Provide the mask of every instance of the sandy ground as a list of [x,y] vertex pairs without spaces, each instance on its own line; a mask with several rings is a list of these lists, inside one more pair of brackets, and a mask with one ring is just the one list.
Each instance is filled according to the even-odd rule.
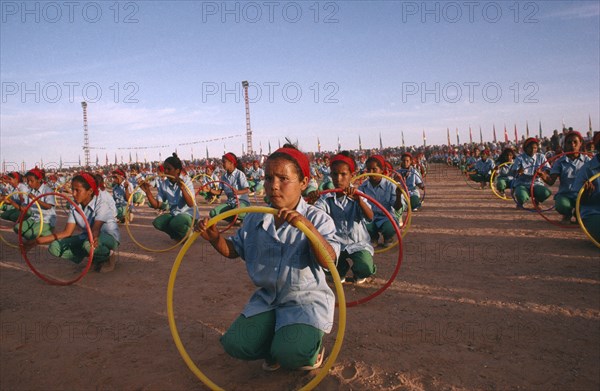
[[[318,390],[598,390],[600,386],[600,252],[579,229],[566,230],[547,223],[534,213],[516,210],[513,203],[499,200],[488,190],[482,191],[469,188],[453,167],[434,165],[427,179],[427,190],[424,208],[414,215],[412,226],[404,241],[404,259],[397,279],[383,294],[364,304],[348,309],[346,334],[340,355]],[[31,273],[17,251],[2,242],[0,268],[0,388],[4,390],[197,390],[206,389],[182,361],[170,334],[166,313],[166,289],[170,270],[179,248],[163,253],[149,252],[135,245],[123,226],[117,269],[109,274],[91,272],[77,284],[66,287],[49,286]],[[305,385],[317,373],[289,371],[262,372],[260,362],[241,362],[225,355],[217,339],[238,314],[253,290],[241,260],[228,260],[216,255],[210,246],[199,239],[185,257],[175,285],[175,312],[183,343],[197,365],[211,380],[228,390],[292,390]],[[344,285],[348,302],[371,294],[387,281],[397,261],[398,248],[376,256],[378,275],[363,286]],[[173,244],[164,234],[154,231],[150,223],[156,214],[144,205],[131,225],[134,236],[147,247],[165,248]],[[72,278],[83,267],[50,258],[42,248],[31,251],[32,262],[42,270],[61,278]],[[330,352],[337,331],[336,327],[325,343]],[[2,231],[9,242],[15,237]]]

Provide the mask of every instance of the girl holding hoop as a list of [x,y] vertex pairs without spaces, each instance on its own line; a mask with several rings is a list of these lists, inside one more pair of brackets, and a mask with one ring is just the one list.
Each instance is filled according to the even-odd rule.
[[491,155],[489,149],[486,149],[481,152],[481,156],[475,163],[472,168],[472,171],[469,176],[471,180],[480,183],[481,189],[484,189],[486,185],[489,181],[491,176],[491,173],[495,166],[494,161],[488,157]]
[[164,172],[167,178],[157,182],[157,197],[155,198],[151,191],[151,186],[149,182],[145,181],[139,185],[146,195],[150,207],[156,209],[160,209],[165,200],[169,206],[169,213],[161,214],[153,220],[153,226],[160,231],[167,233],[173,240],[180,241],[187,235],[192,224],[195,208],[194,191],[193,184],[189,176],[182,174],[183,165],[176,153],[174,153],[164,161]]
[[552,166],[549,174],[543,171],[539,173],[544,182],[551,186],[555,183],[557,179],[560,179],[560,185],[558,190],[554,197],[555,203],[555,210],[563,216],[562,223],[570,223],[573,215],[579,188],[574,187],[575,178],[578,171],[591,159],[586,155],[578,153],[583,145],[583,138],[579,132],[575,131],[570,131],[565,135],[564,142],[564,151],[569,154],[564,155],[556,160]]
[[337,267],[341,280],[345,283],[345,277],[350,268],[348,257],[352,262],[353,281],[357,284],[362,284],[372,275],[376,273],[376,266],[373,261],[374,250],[370,243],[370,237],[366,225],[372,221],[374,215],[370,205],[366,200],[355,193],[356,188],[351,187],[351,180],[356,171],[356,164],[350,153],[344,150],[330,159],[330,173],[335,189],[343,189],[343,192],[323,194],[313,205],[323,210],[332,217],[336,227],[336,239],[341,243],[341,253],[338,259]]
[[[305,202],[301,195],[308,183],[310,173],[308,158],[291,145],[286,144],[268,157],[265,164],[265,189],[272,207],[278,209],[278,215],[250,213],[234,236],[226,239],[221,236],[215,225],[206,228],[208,222],[206,218],[198,222],[197,231],[222,255],[229,258],[241,257],[245,261],[250,278],[258,288],[240,315],[221,338],[221,343],[227,353],[234,357],[245,360],[264,359],[263,370],[271,371],[281,368],[308,370],[316,369],[322,364],[324,355],[322,337],[332,329],[335,304],[335,297],[327,284],[323,268],[328,266],[317,246],[322,246],[332,259],[337,259],[340,249],[333,220],[323,211]],[[319,240],[319,244],[310,242],[302,232],[291,225],[297,221],[302,222]],[[249,329],[255,330],[255,338],[239,338]]]
[[594,176],[600,173],[600,132],[595,132],[593,140],[596,152],[596,155],[586,163],[578,173],[573,185],[574,190],[584,188],[580,203],[580,212],[581,222],[585,227],[592,238],[598,243],[600,243],[600,177],[592,182],[588,181]]
[[3,194],[0,201],[4,201],[4,205],[2,207],[2,213],[0,218],[14,222],[16,223],[21,213],[20,205],[26,206],[24,193],[25,194],[29,193],[29,189],[25,183],[23,183],[23,178],[21,174],[17,172],[11,172],[3,179],[6,184],[6,195],[19,192],[24,194],[14,194],[7,198]]
[[[134,189],[130,181],[128,181],[124,171],[120,169],[117,169],[112,172],[113,182],[113,189],[112,194],[117,210],[116,218],[119,223],[125,223],[125,211],[129,200]],[[129,221],[133,221],[133,215],[132,211],[129,211]]]
[[[535,138],[527,138],[523,144],[523,151],[515,160],[510,169],[510,174],[514,176],[514,197],[517,203],[517,207],[523,207],[523,204],[529,200],[531,196],[530,191],[531,183],[536,172],[540,167],[544,166],[549,169],[545,155],[539,152],[539,140]],[[551,191],[545,187],[541,179],[536,177],[533,195],[538,203],[542,203],[551,196]]]
[[510,168],[515,157],[515,150],[511,147],[506,147],[502,152],[498,158],[496,162],[496,168],[505,163],[509,163],[499,168],[495,185],[498,192],[501,196],[505,196],[505,191],[511,184],[513,179],[514,179],[512,175],[510,175]]
[[[401,189],[386,179],[379,176],[370,176],[368,180],[364,182],[359,186],[359,190],[375,199],[383,205],[392,215],[397,216],[397,212],[403,208],[402,201],[402,194]],[[379,235],[383,235],[383,240],[382,247],[387,247],[391,245],[396,234],[392,224],[384,213],[376,208],[374,211],[374,217],[372,222],[366,225],[369,233],[373,247],[377,246],[379,241]],[[384,157],[380,155],[373,155],[366,160],[366,172],[369,173],[383,174],[386,166]]]
[[[218,189],[210,189],[211,193],[218,196],[224,192],[227,197],[226,203],[217,206],[209,212],[210,217],[213,217],[224,212],[238,207],[236,199],[239,200],[239,207],[245,207],[250,206],[249,195],[249,184],[246,176],[244,173],[242,164],[234,154],[230,152],[223,155],[222,159],[223,167],[225,171],[220,179],[231,186],[221,183]],[[245,216],[237,216],[237,221],[242,222]],[[227,219],[227,221],[233,221],[233,217]]]
[[[41,206],[42,217],[40,217],[40,210],[37,208],[30,208],[30,216],[23,220],[22,225],[22,236],[25,241],[30,241],[42,235],[49,235],[54,228],[56,222],[55,199],[55,195],[48,195],[36,201]],[[54,191],[44,182],[45,172],[36,167],[26,172],[25,177],[29,190],[29,195],[25,197],[25,201],[23,205],[18,205],[15,203],[11,203],[12,206],[20,210],[24,210],[27,204],[36,197],[42,194],[51,193]],[[15,233],[19,233],[19,223],[13,229]],[[40,234],[40,224],[42,226]]]
[[400,175],[402,176],[407,187],[410,198],[410,204],[413,211],[417,211],[421,206],[421,201],[419,189],[424,190],[424,185],[422,181],[422,174],[417,171],[413,165],[413,158],[411,154],[406,152],[401,155],[401,168]]
[[[35,244],[50,244],[48,251],[54,256],[70,260],[75,263],[79,263],[90,255],[90,251],[93,251],[93,262],[97,271],[108,272],[114,270],[116,260],[113,252],[118,248],[120,240],[120,232],[111,205],[105,199],[100,197],[98,183],[90,173],[82,172],[71,179],[72,197],[84,212],[85,220],[75,209],[71,207],[65,229],[60,232],[42,236],[36,239]],[[85,219],[91,228],[93,239],[91,244],[87,233]],[[78,235],[73,235],[76,226],[85,231]]]

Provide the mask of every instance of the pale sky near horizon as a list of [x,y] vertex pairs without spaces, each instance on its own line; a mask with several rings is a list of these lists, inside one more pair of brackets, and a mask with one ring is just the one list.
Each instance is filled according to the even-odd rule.
[[400,146],[403,131],[406,145],[422,145],[422,132],[426,132],[427,144],[446,144],[448,127],[453,144],[459,129],[461,142],[468,141],[470,125],[476,142],[481,126],[484,141],[492,140],[492,125],[501,139],[505,124],[512,139],[515,124],[522,135],[528,122],[530,132],[537,134],[540,120],[545,136],[564,125],[587,132],[589,117],[595,130],[600,129],[600,1],[470,1],[446,2],[398,1],[306,2],[138,1],[42,2],[0,1],[0,78],[3,96],[0,105],[0,154],[9,171],[13,163],[31,168],[42,160],[47,165],[76,163],[83,154],[83,126],[81,100],[87,100],[92,165],[97,154],[102,165],[107,158],[128,161],[130,152],[140,160],[164,159],[176,149],[181,158],[220,156],[224,149],[238,154],[247,149],[245,111],[241,81],[249,80],[250,111],[254,151],[266,153],[288,137],[306,151],[316,151],[318,138],[324,151],[337,149],[338,136],[343,149],[357,149],[360,135],[363,148],[378,147],[380,133],[384,146]]

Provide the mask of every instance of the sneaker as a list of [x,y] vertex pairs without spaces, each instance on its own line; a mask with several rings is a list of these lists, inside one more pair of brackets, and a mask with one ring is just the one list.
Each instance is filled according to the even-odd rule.
[[262,365],[262,369],[265,371],[270,372],[276,371],[276,370],[280,369],[280,364],[276,362],[274,363],[270,363],[266,360],[265,360]]
[[356,278],[355,281],[355,283],[360,285],[361,284],[362,284],[366,282],[367,278]]
[[317,357],[317,359],[314,365],[309,365],[298,368],[298,370],[304,370],[308,371],[312,370],[317,369],[322,365],[324,357],[325,349],[324,347],[323,347]]

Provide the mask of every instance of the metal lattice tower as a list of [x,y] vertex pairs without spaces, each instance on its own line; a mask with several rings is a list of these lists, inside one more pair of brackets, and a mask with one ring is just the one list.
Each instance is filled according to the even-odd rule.
[[244,89],[245,108],[246,112],[246,124],[247,146],[247,155],[254,155],[252,144],[252,134],[250,122],[249,102],[248,93],[248,88],[249,84],[248,81],[242,81],[242,85]]
[[87,110],[87,104],[85,101],[80,103],[83,109],[83,119],[84,139],[84,143],[83,147],[85,160],[85,168],[89,167],[90,163],[90,158],[89,137],[88,133]]

